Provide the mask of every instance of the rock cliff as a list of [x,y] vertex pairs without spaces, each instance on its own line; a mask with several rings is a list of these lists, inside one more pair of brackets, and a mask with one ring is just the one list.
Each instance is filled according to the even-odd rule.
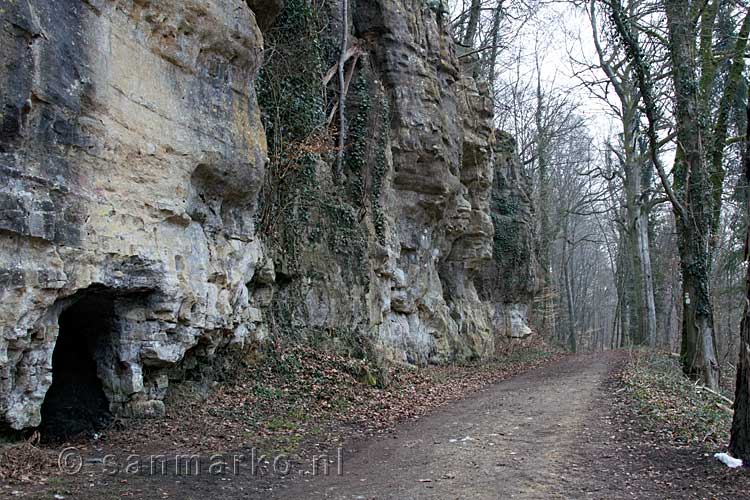
[[[422,0],[352,1],[350,18],[342,21],[336,0],[314,9],[307,0],[136,0],[5,1],[0,12],[0,54],[4,63],[0,78],[0,420],[15,430],[39,425],[60,401],[86,402],[68,388],[100,392],[107,411],[124,415],[161,415],[169,383],[197,370],[227,365],[263,343],[303,340],[383,361],[423,364],[488,357],[501,337],[527,335],[526,314],[534,289],[533,242],[526,232],[533,212],[513,166],[513,146],[505,136],[495,141],[489,92],[462,69],[446,30],[442,12]],[[351,34],[346,66],[346,145],[342,170],[337,169],[338,89],[335,69],[342,26]],[[508,254],[497,241],[506,232],[513,248]]]

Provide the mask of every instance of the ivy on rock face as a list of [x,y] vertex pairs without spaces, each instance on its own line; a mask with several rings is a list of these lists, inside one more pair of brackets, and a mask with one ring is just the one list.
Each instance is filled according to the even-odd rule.
[[350,123],[348,133],[351,141],[351,145],[346,152],[346,162],[349,187],[352,199],[355,204],[361,204],[364,196],[364,174],[367,164],[367,151],[370,114],[371,105],[368,85],[366,80],[364,71],[360,71],[355,84],[354,89],[357,111]]
[[[387,109],[373,112],[373,101],[380,102],[380,92],[365,55],[351,59],[346,69],[355,71],[346,105],[348,141],[344,149],[344,174],[337,179],[333,164],[338,150],[335,142],[337,121],[331,119],[338,103],[338,89],[332,82],[327,89],[323,84],[324,76],[339,58],[337,20],[329,18],[332,11],[315,7],[311,0],[289,0],[274,25],[266,35],[266,60],[257,83],[257,93],[268,141],[270,161],[261,198],[259,229],[277,263],[277,273],[282,273],[288,278],[277,289],[277,295],[270,308],[275,330],[284,335],[301,336],[312,339],[321,333],[307,326],[310,313],[305,298],[318,287],[325,288],[325,283],[342,280],[350,287],[365,287],[369,286],[368,247],[371,237],[366,216],[370,214],[379,241],[384,242],[385,221],[379,201],[386,169],[388,124]],[[362,346],[358,334],[349,334],[341,342]],[[361,329],[353,324],[346,328]]]
[[521,224],[518,219],[519,202],[516,197],[500,196],[496,190],[491,196],[491,216],[495,230],[493,238],[493,259],[502,267],[513,267],[523,262],[525,255],[525,250],[521,236]]
[[321,79],[323,65],[320,48],[318,22],[309,0],[289,0],[267,37],[267,60],[260,72],[256,87],[271,158],[261,199],[261,229],[289,258],[291,268],[297,268],[296,256],[300,253],[301,236],[310,219],[310,213],[315,195],[317,158],[312,143],[325,124],[324,90]]
[[386,149],[388,145],[390,121],[390,109],[388,95],[382,94],[381,101],[379,122],[379,130],[376,154],[373,169],[373,173],[371,205],[373,219],[376,235],[380,244],[385,245],[385,219],[380,200],[383,184],[387,169],[387,156]]

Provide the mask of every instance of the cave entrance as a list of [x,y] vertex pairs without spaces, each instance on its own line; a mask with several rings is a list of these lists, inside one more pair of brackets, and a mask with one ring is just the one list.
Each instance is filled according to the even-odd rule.
[[52,358],[52,383],[42,403],[40,433],[45,441],[55,441],[65,439],[83,433],[96,431],[107,425],[111,420],[108,401],[97,373],[96,354],[101,351],[100,343],[110,338],[110,333],[114,325],[114,305],[113,298],[105,293],[97,293],[87,292],[62,312],[59,318],[59,332]]

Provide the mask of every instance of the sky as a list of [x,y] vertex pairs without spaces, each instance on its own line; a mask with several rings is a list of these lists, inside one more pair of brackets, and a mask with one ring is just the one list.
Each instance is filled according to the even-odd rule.
[[[570,1],[540,0],[540,8],[529,17],[527,11],[510,12],[509,17],[515,14],[517,19],[504,24],[501,28],[501,39],[511,44],[500,51],[498,65],[499,79],[509,81],[521,80],[529,83],[528,88],[533,95],[539,71],[542,86],[547,92],[572,96],[571,100],[577,104],[577,114],[582,115],[596,148],[614,135],[621,133],[621,126],[610,114],[610,106],[594,95],[582,83],[581,78],[592,79],[604,79],[604,73],[598,70],[596,74],[581,72],[598,64],[598,59],[588,15],[583,8],[573,6]],[[498,103],[498,126],[512,133],[518,131],[512,121],[519,116],[522,130],[533,115],[502,114],[503,101]],[[487,27],[491,23],[492,9],[496,4],[496,0],[484,0],[484,5],[487,10],[484,22]],[[455,19],[462,9],[462,0],[451,0],[453,4],[452,18]],[[522,1],[531,2],[536,0],[503,0],[511,9]],[[612,93],[613,105],[620,106],[616,96]],[[488,44],[485,39],[474,44]],[[470,0],[463,0],[466,6]]]
[[[581,85],[581,78],[603,78],[603,73],[575,76],[585,68],[574,61],[595,64],[598,60],[588,17],[584,11],[567,3],[553,3],[543,7],[543,11],[538,13],[539,21],[528,24],[519,38],[519,43],[526,44],[536,36],[536,32],[544,33],[545,47],[542,52],[543,62],[540,66],[542,80],[552,86],[572,92],[580,104],[580,112],[588,118],[589,128],[595,137],[617,133],[617,124],[607,112],[607,105]],[[533,51],[533,42],[527,46]]]
[[[575,63],[572,59],[593,63],[598,60],[591,32],[591,27],[585,11],[579,7],[575,7],[567,1],[542,2],[540,7],[529,20],[504,25],[503,29],[514,31],[520,29],[511,46],[500,52],[501,66],[504,60],[509,61],[521,54],[521,66],[520,73],[525,78],[536,80],[536,68],[535,53],[540,55],[540,74],[543,86],[572,94],[580,105],[579,112],[587,118],[587,123],[593,137],[602,140],[620,132],[617,123],[606,111],[606,105],[581,85],[581,80],[575,75],[584,67]],[[462,0],[450,0],[453,18],[460,11]],[[514,71],[508,71],[508,78],[515,78]],[[495,3],[487,0],[487,7],[491,7]],[[513,5],[513,1],[506,0],[506,4]]]

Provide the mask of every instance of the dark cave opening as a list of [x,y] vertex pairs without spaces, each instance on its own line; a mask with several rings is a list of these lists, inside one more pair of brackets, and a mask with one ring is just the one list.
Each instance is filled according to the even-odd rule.
[[114,304],[111,296],[101,293],[87,293],[62,312],[59,318],[59,332],[52,358],[52,384],[47,392],[41,410],[41,424],[39,430],[44,441],[56,441],[68,438],[82,433],[93,432],[106,426],[112,419],[109,409],[109,404],[97,373],[96,355],[98,344],[107,337],[114,325]]

